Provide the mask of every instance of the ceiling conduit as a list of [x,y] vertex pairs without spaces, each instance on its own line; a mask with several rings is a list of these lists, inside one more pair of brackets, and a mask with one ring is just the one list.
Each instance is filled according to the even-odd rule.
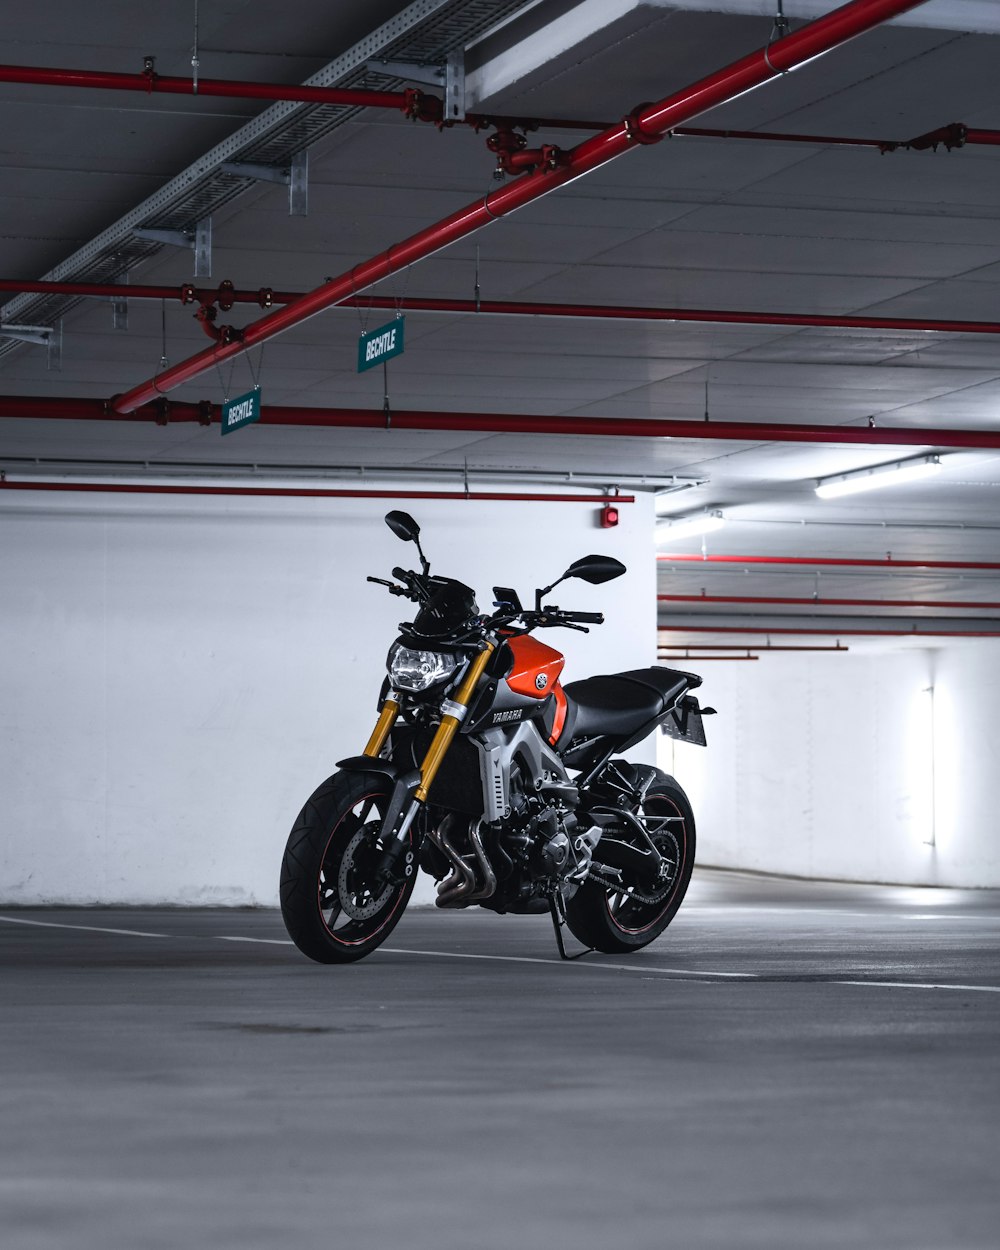
[[854,0],[842,7],[655,104],[642,108],[615,126],[588,139],[567,152],[541,149],[542,162],[537,168],[325,284],[309,294],[245,327],[236,341],[218,343],[146,381],[113,401],[116,413],[129,413],[238,353],[283,332],[402,269],[438,251],[635,148],[657,140],[673,128],[800,65],[895,16],[919,6],[922,0]]
[[[544,416],[539,415],[392,410],[388,420],[383,410],[266,406],[257,424],[314,428],[406,429],[410,430],[640,438],[674,438],[694,441],[715,440],[738,442],[913,446],[964,449],[1000,449],[1000,431],[919,427],[861,427],[772,423],[637,418]],[[195,421],[206,426],[221,421],[219,404],[173,402],[166,399],[121,414],[115,400],[27,396],[0,396],[0,418],[153,421],[163,425]]]
[[[501,315],[594,319],[791,326],[999,335],[1000,322],[877,316],[808,314],[785,312],[670,308],[521,301],[476,300],[408,297],[402,302],[392,297],[358,296],[342,300],[338,306],[440,313]],[[220,305],[225,312],[236,303],[255,304],[265,309],[275,304],[288,304],[304,297],[304,293],[275,291],[270,288],[243,290],[224,286],[215,291],[186,284],[181,286],[122,285],[80,282],[35,282],[0,278],[0,291],[120,299],[177,299],[183,304]]]

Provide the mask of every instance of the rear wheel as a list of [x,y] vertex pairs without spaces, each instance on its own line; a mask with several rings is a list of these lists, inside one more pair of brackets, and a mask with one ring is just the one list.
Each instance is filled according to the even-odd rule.
[[378,880],[377,871],[383,849],[378,836],[392,790],[392,781],[378,773],[338,773],[322,784],[306,802],[289,837],[282,864],[280,888],[281,911],[289,934],[302,953],[321,963],[353,962],[374,951],[388,936],[402,915],[415,883],[417,864],[412,831],[397,869],[398,880],[386,883]]
[[605,953],[622,953],[638,949],[655,940],[671,922],[682,902],[690,880],[695,854],[695,825],[692,809],[685,793],[673,778],[661,773],[647,792],[640,809],[634,813],[644,824],[661,858],[661,869],[655,880],[631,878],[626,871],[614,886],[606,869],[607,883],[589,879],[566,904],[567,922],[575,937],[586,945]]

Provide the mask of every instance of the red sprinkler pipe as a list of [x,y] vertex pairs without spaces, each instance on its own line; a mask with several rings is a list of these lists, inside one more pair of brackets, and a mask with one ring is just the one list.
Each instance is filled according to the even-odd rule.
[[657,601],[712,604],[711,603],[766,605],[883,607],[908,609],[915,608],[940,609],[1000,609],[1000,602],[968,601],[932,601],[811,597],[807,598],[708,595],[657,594]]
[[[715,644],[698,642],[697,647],[698,651],[727,651],[766,652],[770,651],[793,652],[848,652],[850,648],[839,643],[835,644]],[[678,649],[684,644],[674,644],[662,643],[660,647]]]
[[255,497],[398,499],[522,502],[566,502],[596,504],[605,503],[634,503],[634,495],[535,494],[506,492],[379,490],[282,487],[207,486],[183,484],[169,484],[26,481],[8,481],[0,474],[0,490],[45,491],[68,492]]
[[[640,418],[572,417],[487,413],[435,412],[419,410],[392,410],[387,424],[396,429],[628,438],[670,438],[748,442],[856,444],[880,446],[921,446],[947,448],[1000,449],[1000,430],[937,429],[918,427],[861,427],[742,422],[665,420]],[[220,421],[220,406],[204,401],[200,404],[171,402],[164,398],[143,408],[121,412],[121,401],[54,397],[0,396],[0,417],[102,420],[152,420],[161,424],[196,421],[204,425]],[[264,406],[259,423],[293,427],[386,429],[387,417],[383,410]],[[701,559],[701,556],[661,556],[657,559]]]
[[856,629],[778,628],[731,626],[709,626],[693,624],[689,626],[659,627],[659,631],[684,634],[719,633],[778,635],[809,635],[843,637],[848,636],[874,636],[925,637],[1000,637],[1000,631],[952,630],[948,631],[923,629],[919,630],[883,629],[862,630]]
[[[442,127],[465,123],[480,129],[491,126],[532,130],[557,128],[601,131],[611,129],[615,123],[587,120],[516,117],[471,113],[458,122],[444,117],[441,99],[413,89],[401,92],[265,83],[257,81],[216,79],[167,76],[156,73],[151,56],[143,73],[126,73],[37,66],[0,65],[0,81],[20,84],[166,94],[236,98],[395,109],[405,112],[417,120],[430,121]],[[910,141],[676,126],[669,131],[674,136],[786,142],[834,146],[866,146],[889,152],[905,148],[923,149],[950,140],[948,147],[973,144],[1000,145],[1000,132],[967,127],[962,123],[953,123]]]
[[1000,571],[1000,562],[953,561],[897,559],[890,556],[876,559],[862,558],[822,557],[813,558],[805,557],[683,554],[657,554],[657,561],[679,562],[720,563],[743,565],[789,565],[890,568],[995,570]]
[[199,96],[255,99],[361,107],[406,109],[408,101],[406,93],[297,85],[272,84],[249,81],[212,79],[199,77],[196,84],[191,77],[174,77],[157,74],[151,67],[144,73],[125,73],[0,64],[0,82],[39,85]]
[[141,384],[113,401],[116,413],[129,413],[243,350],[283,332],[352,295],[467,236],[635,148],[653,142],[674,127],[801,64],[892,17],[916,7],[923,0],[854,0],[846,5],[654,104],[640,109],[620,123],[588,139],[565,153],[553,149],[543,164],[374,257],[326,283],[309,294],[243,328],[238,341],[215,344]]
[[478,130],[491,126],[534,129],[604,130],[610,123],[574,119],[520,118],[470,112],[462,119],[445,119],[443,101],[414,87],[399,92],[206,78],[174,77],[157,74],[153,66],[154,58],[149,57],[143,73],[77,70],[57,67],[0,65],[0,81],[20,84],[181,95],[265,100],[279,102],[308,103],[360,108],[383,108],[401,110],[414,120],[430,122],[440,126],[469,125]]
[[741,655],[725,656],[715,655],[711,656],[697,655],[670,655],[658,651],[658,659],[679,662],[697,662],[701,663],[715,661],[723,662],[734,661],[757,661],[760,657],[756,655]]
[[[544,302],[418,298],[408,297],[403,306],[406,312],[503,315],[618,320],[767,325],[988,334],[1000,335],[1000,322],[917,318],[803,314],[799,313],[579,304]],[[71,282],[22,281],[14,279],[0,279],[0,291],[26,293],[111,298],[178,299],[184,304],[219,304],[226,309],[237,303],[250,303],[265,308],[302,299],[304,292],[279,292],[266,287],[255,290],[228,289],[216,291],[186,285],[177,287]],[[397,310],[401,304],[393,297],[358,296],[342,300],[339,306]]]

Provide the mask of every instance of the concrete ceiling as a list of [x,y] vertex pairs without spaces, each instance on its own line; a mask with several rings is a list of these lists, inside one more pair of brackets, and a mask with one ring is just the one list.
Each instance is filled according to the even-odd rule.
[[[472,298],[477,266],[482,298],[1000,321],[1000,148],[880,153],[868,147],[676,137],[632,153],[380,285],[379,296]],[[242,464],[446,475],[447,471],[579,473],[622,488],[666,486],[674,475],[701,483],[662,499],[664,512],[724,509],[728,526],[705,540],[706,553],[982,562],[1000,560],[1000,454],[990,451],[948,452],[936,480],[834,503],[815,499],[815,478],[925,450],[807,444],[251,427],[223,441],[217,427],[0,419],[0,464],[13,474],[31,457],[72,469],[90,461],[230,469]],[[997,430],[1000,344],[992,335],[408,313],[406,351],[388,369],[392,408],[571,416],[644,417]],[[258,102],[3,85],[0,277],[37,281],[263,110]],[[396,114],[365,110],[310,148],[309,216],[290,216],[285,187],[258,183],[214,213],[212,275],[198,284],[307,291],[497,186],[483,134],[407,122]],[[467,51],[475,107],[517,115],[614,120],[767,43],[775,2],[606,3],[542,0]],[[904,140],[952,122],[1000,129],[996,84],[1000,39],[995,5],[938,0],[690,123],[708,127]],[[189,306],[130,300],[127,331],[113,329],[109,303],[87,299],[64,309],[61,369],[49,369],[44,347],[24,345],[0,358],[0,394],[108,398],[154,375],[164,350],[173,364],[207,345]],[[274,6],[261,0],[208,0],[199,6],[199,72],[206,77],[300,83],[406,7],[396,0]],[[59,0],[44,6],[19,6],[4,18],[6,63],[137,72],[149,53],[162,74],[189,74],[195,5],[84,7]],[[804,565],[745,569],[707,563],[661,569],[661,593],[981,602],[1000,600],[997,572]],[[382,409],[383,372],[355,373],[357,335],[389,314],[345,308],[320,315],[266,345],[260,370],[265,403]],[[844,629],[905,627],[998,631],[1000,611],[952,609],[660,604],[671,623],[729,625]],[[176,286],[192,280],[192,253],[163,247],[130,272],[130,282]],[[200,401],[250,388],[250,368],[242,361],[179,388],[174,398]],[[785,0],[793,26],[833,5]],[[556,130],[539,138],[568,147],[586,135]],[[223,319],[242,326],[261,313],[240,305]],[[701,552],[700,538],[672,544],[679,552]]]

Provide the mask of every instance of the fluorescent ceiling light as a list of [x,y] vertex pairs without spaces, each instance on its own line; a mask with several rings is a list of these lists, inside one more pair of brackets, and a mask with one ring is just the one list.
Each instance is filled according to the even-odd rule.
[[659,522],[656,527],[657,539],[659,543],[703,535],[721,528],[726,523],[722,511],[714,510],[668,522],[664,521]]
[[934,454],[916,459],[869,467],[818,480],[815,492],[820,498],[827,499],[840,497],[893,485],[916,481],[933,476],[941,470],[940,458]]

